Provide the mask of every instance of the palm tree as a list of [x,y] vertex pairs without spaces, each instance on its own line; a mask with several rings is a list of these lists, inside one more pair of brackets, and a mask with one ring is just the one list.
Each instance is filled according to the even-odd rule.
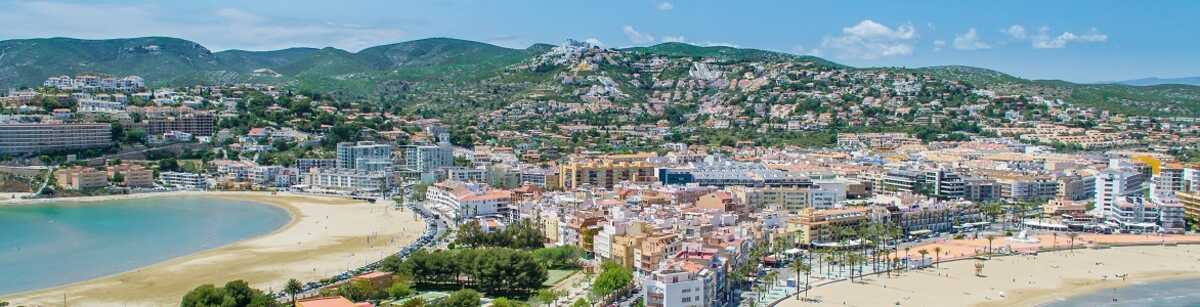
[[1052,232],[1053,244],[1053,249],[1056,249],[1057,247],[1057,239],[1058,233],[1056,232]]
[[286,284],[284,290],[291,297],[292,305],[295,306],[296,304],[296,295],[303,291],[303,287],[300,281],[293,279],[289,279]]
[[993,251],[992,247],[993,241],[998,237],[994,234],[989,234],[984,237],[987,239],[988,243],[988,258],[991,259]]
[[942,252],[942,248],[939,246],[935,246],[933,250],[935,254],[935,265],[940,268],[940,256]]
[[905,267],[907,270],[908,259],[910,259],[910,251],[911,247],[906,247],[904,248],[905,254]]
[[792,269],[796,275],[797,291],[796,295],[798,300],[800,299],[799,295],[800,295],[801,288],[799,285],[800,275],[802,271],[805,275],[805,281],[804,286],[805,298],[807,298],[807,293],[809,282],[809,278],[812,267],[808,264],[802,261],[794,261],[792,264]]
[[1073,255],[1074,243],[1075,239],[1078,237],[1078,233],[1077,233],[1072,232],[1067,234],[1068,238],[1069,238],[1070,242],[1069,250],[1071,250]]
[[917,253],[921,255],[921,262],[923,265],[925,258],[926,260],[927,255],[929,252],[925,249],[919,249]]

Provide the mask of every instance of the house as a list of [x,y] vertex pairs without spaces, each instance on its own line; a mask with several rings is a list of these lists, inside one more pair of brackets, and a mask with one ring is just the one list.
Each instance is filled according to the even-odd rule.
[[337,296],[335,297],[324,297],[312,298],[296,301],[296,307],[359,307],[349,300],[341,296]]

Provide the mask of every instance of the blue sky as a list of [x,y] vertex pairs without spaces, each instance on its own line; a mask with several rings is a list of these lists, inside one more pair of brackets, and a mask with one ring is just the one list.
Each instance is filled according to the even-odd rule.
[[229,1],[40,1],[0,0],[0,39],[42,37],[114,38],[156,35],[180,37],[198,42],[214,50],[236,49],[265,50],[296,46],[319,47],[331,46],[356,51],[369,46],[430,37],[451,37],[481,41],[519,49],[538,42],[559,43],[569,38],[594,40],[610,48],[680,41],[700,45],[725,45],[816,55],[854,66],[920,66],[958,64],[990,68],[1023,77],[1088,82],[1149,77],[1200,76],[1200,1],[660,1],[580,1],[570,0],[540,1],[456,0],[426,1]]

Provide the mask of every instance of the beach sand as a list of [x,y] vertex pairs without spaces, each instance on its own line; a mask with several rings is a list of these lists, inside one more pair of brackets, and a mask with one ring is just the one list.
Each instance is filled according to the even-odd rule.
[[[777,306],[978,306],[982,307],[1005,306],[1036,306],[1077,295],[1145,282],[1182,278],[1200,278],[1200,245],[1179,245],[1175,246],[1136,246],[1101,249],[1079,249],[1071,251],[1043,252],[1038,255],[1004,256],[982,261],[968,259],[940,264],[939,268],[905,272],[898,276],[868,276],[863,283],[839,282],[813,289],[809,296],[822,299],[821,303],[803,303],[792,297]],[[975,265],[978,261],[984,264],[983,277],[975,277]],[[1117,275],[1128,274],[1124,280]]]
[[0,299],[16,305],[47,306],[63,306],[64,299],[69,306],[145,306],[178,305],[182,296],[189,290],[206,283],[221,285],[231,280],[241,279],[260,289],[281,289],[288,279],[294,278],[304,282],[319,280],[382,258],[418,238],[426,225],[410,211],[393,209],[387,201],[376,204],[345,199],[286,194],[273,195],[263,192],[175,192],[127,196],[109,196],[87,200],[141,197],[169,197],[173,195],[199,195],[258,201],[285,208],[293,216],[289,224],[269,234],[198,253],[169,260],[131,271],[58,287],[8,295]]

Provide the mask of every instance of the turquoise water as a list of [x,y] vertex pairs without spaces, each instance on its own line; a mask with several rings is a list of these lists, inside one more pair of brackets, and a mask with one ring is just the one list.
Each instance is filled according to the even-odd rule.
[[60,204],[56,203],[14,206],[0,206],[0,294],[4,294],[51,287],[126,271],[158,262],[269,233],[287,223],[290,218],[286,210],[261,203],[206,197],[172,197],[111,201],[83,204]]
[[[1200,279],[1184,279],[1131,285],[1113,290],[1105,290],[1098,292],[1064,299],[1057,302],[1044,305],[1042,307],[1084,307],[1117,306],[1173,307],[1200,306],[1200,283]],[[1117,300],[1113,300],[1114,296]]]

